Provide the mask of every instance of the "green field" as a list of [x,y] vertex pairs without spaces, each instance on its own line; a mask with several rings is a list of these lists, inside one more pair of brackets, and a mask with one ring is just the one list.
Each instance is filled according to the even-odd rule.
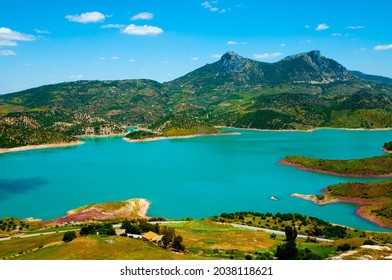
[[[59,233],[26,238],[17,238],[0,242],[0,259],[37,260],[187,260],[196,259],[200,260],[227,259],[241,260],[246,259],[273,259],[278,246],[285,243],[285,235],[274,235],[261,231],[256,231],[243,228],[236,228],[226,223],[216,222],[209,219],[186,221],[179,223],[165,224],[165,226],[174,228],[176,233],[182,236],[186,251],[180,252],[174,252],[151,243],[126,237],[117,236],[95,235],[79,236],[70,242],[62,242],[63,233]],[[347,229],[344,238],[338,238],[333,242],[324,242],[320,243],[316,241],[296,238],[296,242],[301,258],[309,256],[309,252],[318,258],[329,258],[338,254],[337,248],[347,243],[352,248],[359,248],[367,240],[372,240],[377,244],[391,243],[392,239],[392,233],[374,233]],[[297,229],[301,228],[296,218],[295,221],[285,221],[289,224]],[[255,215],[248,213],[244,221],[252,221],[254,216],[260,219],[260,215]],[[278,222],[279,218],[271,215],[268,219],[270,223]],[[244,211],[240,216],[245,216]],[[323,223],[319,222],[320,228]]]

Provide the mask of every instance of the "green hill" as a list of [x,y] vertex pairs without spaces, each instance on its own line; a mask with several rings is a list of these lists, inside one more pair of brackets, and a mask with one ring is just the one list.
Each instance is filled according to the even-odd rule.
[[[265,63],[245,58],[233,52],[227,52],[218,61],[206,65],[172,81],[163,84],[149,80],[91,81],[81,81],[49,85],[0,96],[0,125],[2,119],[12,117],[16,114],[33,119],[42,129],[69,135],[97,135],[120,134],[127,132],[122,128],[131,125],[140,125],[148,126],[164,120],[172,115],[185,115],[189,120],[200,121],[205,127],[191,133],[202,133],[210,126],[232,126],[271,129],[304,129],[316,127],[363,128],[381,128],[392,127],[392,87],[386,83],[376,83],[367,78],[355,75],[337,62],[321,55],[318,50],[289,56],[275,63]],[[184,133],[176,130],[172,135]]]
[[349,177],[392,177],[392,155],[387,155],[383,156],[379,156],[361,159],[341,160],[337,160],[317,159],[298,156],[288,156],[283,159],[282,164],[297,166],[298,168],[316,172],[325,173],[335,175]]

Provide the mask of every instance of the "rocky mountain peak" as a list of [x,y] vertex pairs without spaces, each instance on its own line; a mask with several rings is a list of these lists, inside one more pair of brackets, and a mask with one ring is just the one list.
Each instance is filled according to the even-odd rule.
[[243,72],[251,67],[251,64],[248,59],[242,57],[236,53],[232,51],[228,51],[228,52],[224,54],[221,58],[219,62],[220,64],[220,71],[222,74],[233,73]]
[[331,59],[324,57],[319,50],[313,50],[306,53],[302,53],[290,56],[282,60],[283,63],[288,62],[297,62],[292,66],[296,66],[293,68],[294,72],[291,78],[294,82],[306,81],[313,83],[327,83],[337,81],[344,81],[349,80],[354,78],[352,74],[343,66],[335,61]]

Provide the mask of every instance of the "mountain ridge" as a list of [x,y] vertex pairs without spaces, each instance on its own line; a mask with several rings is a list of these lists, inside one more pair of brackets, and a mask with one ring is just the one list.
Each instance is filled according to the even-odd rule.
[[[392,127],[392,87],[387,84],[371,82],[368,75],[362,79],[334,60],[322,56],[320,51],[315,50],[286,57],[275,63],[261,62],[243,57],[232,51],[227,52],[216,62],[208,64],[170,82],[162,83],[147,79],[129,80],[80,81],[48,85],[0,96],[0,126],[5,124],[4,118],[15,127],[23,128],[23,124],[15,113],[24,115],[42,131],[51,131],[63,133],[69,136],[75,136],[83,134],[102,135],[113,133],[121,134],[125,132],[122,127],[139,124],[150,125],[159,121],[170,115],[184,116],[188,120],[195,119],[212,126],[235,126],[245,128],[276,129],[307,129],[326,126],[344,128],[381,128]],[[9,129],[6,131],[20,131],[20,129]]]

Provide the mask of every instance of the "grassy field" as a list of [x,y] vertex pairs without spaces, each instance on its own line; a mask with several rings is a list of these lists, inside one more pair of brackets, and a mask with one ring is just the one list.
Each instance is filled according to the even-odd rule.
[[22,258],[26,257],[28,258],[38,252],[34,250],[46,250],[45,246],[48,246],[52,244],[61,243],[62,238],[64,234],[58,233],[57,234],[37,236],[38,237],[22,238],[18,238],[12,239],[8,241],[4,241],[0,242],[0,259],[4,259],[11,258],[9,259],[17,258],[16,255]]
[[253,253],[258,250],[269,250],[275,246],[279,241],[278,239],[275,240],[271,239],[267,233],[262,231],[253,231],[241,228],[235,228],[229,225],[219,224],[206,220],[201,221],[192,221],[176,224],[171,224],[170,227],[174,227],[176,229],[176,233],[180,234],[184,239],[184,244],[189,251],[200,256],[204,256],[222,258],[227,258],[244,259],[245,255]]
[[[166,226],[175,228],[176,235],[181,235],[186,249],[184,254],[159,247],[151,243],[126,237],[97,235],[80,236],[68,243],[62,242],[63,233],[26,238],[15,238],[11,240],[0,242],[0,259],[31,260],[186,260],[197,259],[202,260],[223,259],[231,259],[242,260],[246,258],[257,259],[273,258],[278,245],[284,243],[285,235],[274,236],[263,231],[257,231],[240,228],[235,228],[230,225],[214,222],[208,219],[188,221],[182,223],[164,224]],[[297,247],[301,252],[310,251],[324,259],[336,256],[338,246],[349,244],[351,248],[360,248],[366,240],[372,239],[377,243],[390,243],[392,239],[392,234],[384,233],[368,233],[352,230],[345,238],[330,242],[317,243],[304,239],[296,239]]]
[[158,260],[163,259],[167,260],[184,259],[192,259],[192,257],[181,254],[176,254],[164,249],[158,247],[150,243],[123,237],[113,236],[109,237],[105,236],[86,236],[80,237],[68,243],[63,243],[38,250],[21,256],[15,259],[38,260]]
[[289,156],[284,159],[287,162],[299,165],[303,167],[311,169],[316,172],[319,170],[331,172],[342,175],[346,176],[373,177],[381,175],[390,175],[392,178],[392,155],[387,155],[383,156],[379,156],[368,158],[361,159],[343,160],[330,160],[309,158],[298,156]]

